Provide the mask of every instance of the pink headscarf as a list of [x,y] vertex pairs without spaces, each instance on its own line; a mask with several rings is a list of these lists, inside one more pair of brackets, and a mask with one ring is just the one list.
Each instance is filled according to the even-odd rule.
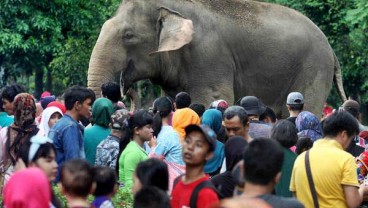
[[6,185],[4,191],[4,203],[5,207],[10,208],[49,208],[51,203],[51,190],[50,183],[44,172],[38,168],[28,168],[14,173]]

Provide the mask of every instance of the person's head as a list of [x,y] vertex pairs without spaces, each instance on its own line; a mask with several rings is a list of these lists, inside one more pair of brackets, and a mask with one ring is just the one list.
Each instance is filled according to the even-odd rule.
[[52,101],[56,101],[56,99],[54,95],[50,96],[47,96],[40,99],[40,102],[43,109],[45,109],[49,103],[54,102]]
[[226,133],[229,138],[235,136],[240,136],[244,137],[248,134],[249,124],[248,120],[248,116],[244,108],[240,106],[231,106],[225,110],[223,117]]
[[283,147],[288,148],[292,147],[293,146],[297,143],[298,138],[296,129],[294,124],[291,122],[287,120],[280,120],[274,125],[271,131],[271,138],[274,139],[280,143]]
[[313,141],[308,137],[300,137],[297,142],[296,144],[296,148],[295,152],[299,155],[305,151],[309,150],[313,145]]
[[201,118],[206,109],[205,110],[205,106],[203,104],[193,103],[191,104],[190,104],[189,108],[190,108],[197,113],[200,118]]
[[218,135],[222,126],[222,114],[219,110],[213,109],[209,109],[205,111],[202,117],[201,123],[208,126]]
[[175,97],[175,105],[176,109],[179,109],[189,107],[191,103],[191,99],[190,95],[186,92],[179,92]]
[[324,137],[335,139],[341,144],[344,149],[346,149],[354,138],[359,132],[359,128],[358,121],[349,113],[345,111],[337,111],[325,119],[323,125],[323,133]]
[[244,167],[244,178],[248,184],[249,183],[265,186],[269,185],[270,183],[275,184],[277,183],[281,175],[281,168],[283,163],[284,157],[284,153],[282,148],[280,144],[276,141],[271,139],[265,138],[257,138],[250,142],[245,149],[243,157]]
[[114,108],[113,104],[109,99],[105,98],[99,98],[93,103],[92,110],[92,118],[93,124],[96,124],[105,128],[108,128],[110,123],[111,116],[114,112]]
[[69,111],[73,111],[77,113],[78,117],[82,118],[89,119],[91,115],[91,107],[95,99],[95,95],[93,91],[87,88],[79,86],[72,86],[65,91],[64,96],[64,100],[66,108]]
[[30,143],[26,143],[22,145],[19,151],[19,155],[27,167],[37,167],[41,169],[45,173],[49,180],[49,181],[53,181],[56,177],[57,171],[58,166],[56,162],[56,151],[54,146],[52,140],[47,137],[43,136],[33,136],[30,141]]
[[288,94],[286,103],[289,111],[294,111],[301,112],[303,110],[304,104],[304,99],[303,95],[299,92],[292,92]]
[[103,97],[107,98],[112,101],[110,102],[117,103],[121,98],[121,96],[120,85],[115,82],[106,82],[101,85],[101,92]]
[[243,153],[245,148],[248,144],[248,143],[243,137],[239,136],[235,136],[233,137],[225,143],[225,147],[224,149],[226,161],[226,170],[228,171],[232,171],[236,164],[243,159]]
[[190,125],[185,128],[186,135],[182,149],[183,159],[187,167],[190,166],[204,166],[205,163],[213,157],[213,152],[216,147],[216,135],[214,131],[209,127],[205,125]]
[[254,96],[246,96],[242,98],[240,102],[240,106],[242,106],[245,110],[248,115],[249,116],[253,116],[258,118],[266,109],[266,107],[261,101],[261,100]]
[[63,115],[66,113],[66,108],[64,104],[58,101],[52,101],[54,102],[50,102],[47,106],[48,107],[56,107],[60,109]]
[[22,86],[18,84],[13,84],[4,87],[1,92],[2,106],[2,107],[7,114],[9,115],[13,115],[13,103],[15,96],[19,94],[19,93],[23,93],[26,92],[25,88]]
[[266,107],[266,110],[259,116],[259,120],[264,122],[267,123],[272,124],[276,123],[277,119],[275,112],[270,108],[268,107]]
[[215,100],[217,101],[212,102],[209,107],[209,109],[216,109],[218,110],[223,114],[225,110],[229,107],[228,103],[224,100]]
[[170,98],[165,96],[166,97],[160,97],[155,100],[153,104],[154,113],[154,117],[153,126],[154,134],[156,137],[161,130],[162,124],[162,119],[167,118],[170,116],[174,109],[172,102]]
[[14,98],[13,102],[13,106],[14,120],[14,124],[19,127],[25,129],[29,127],[30,125],[34,124],[36,116],[36,107],[35,103],[34,98],[33,96],[27,93],[20,93]]
[[183,141],[185,136],[185,129],[188,125],[195,124],[199,125],[200,123],[200,119],[197,113],[192,110],[193,109],[187,108],[185,108],[176,110],[173,115],[172,122],[172,126],[176,132],[178,132],[181,141]]
[[137,166],[133,176],[133,181],[132,192],[134,196],[139,190],[140,190],[145,187],[153,186],[156,187],[165,192],[167,192],[167,191],[169,187],[169,176],[167,164],[162,161],[158,159],[150,158],[150,159],[140,162]]
[[150,187],[145,187],[135,194],[134,199],[133,207],[136,208],[170,208],[170,201],[169,196],[165,192],[158,188],[153,186],[148,186]]
[[134,115],[130,116],[128,121],[128,125],[130,129],[132,132],[133,138],[138,138],[142,141],[148,141],[152,138],[153,132],[152,125],[153,121],[153,117],[148,111],[144,110],[139,110],[134,112]]
[[96,184],[96,186],[95,190],[93,194],[95,197],[104,196],[111,196],[115,194],[117,190],[117,177],[115,171],[109,167],[103,166],[95,166],[93,171],[94,175],[93,174],[93,179]]
[[298,115],[295,121],[295,124],[298,131],[298,136],[305,136],[309,137],[314,141],[318,140],[318,139],[322,138],[322,129],[321,124],[318,118],[312,113],[308,111],[303,111],[298,114]]
[[63,115],[62,111],[58,108],[53,106],[49,107],[47,107],[42,113],[41,118],[41,122],[39,126],[39,128],[43,130],[45,135],[49,135],[48,134],[49,131],[52,127]]
[[93,169],[89,163],[85,160],[81,159],[72,159],[65,162],[62,167],[61,174],[61,180],[62,192],[66,195],[74,197],[79,197],[86,198],[91,192],[92,194],[94,190],[93,183]]
[[29,207],[31,208],[35,207],[42,208],[49,208],[51,200],[51,191],[50,183],[44,173],[40,169],[36,168],[25,168],[27,169],[20,170],[14,173],[7,183],[4,189],[3,197],[4,201],[4,206],[11,208],[25,208]]
[[1,94],[2,94],[0,90],[0,112],[5,112],[5,111],[3,107],[3,103]]
[[348,112],[352,115],[357,119],[359,120],[360,118],[360,105],[357,101],[353,100],[348,100],[344,102],[342,106],[343,109]]

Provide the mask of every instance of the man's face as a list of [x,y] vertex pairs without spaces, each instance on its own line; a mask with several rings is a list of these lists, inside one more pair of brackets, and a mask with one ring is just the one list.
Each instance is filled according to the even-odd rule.
[[184,141],[182,155],[183,153],[183,159],[186,165],[191,165],[195,166],[203,164],[213,156],[213,152],[209,152],[209,144],[202,133],[198,131],[191,131],[186,137]]
[[13,115],[14,114],[13,110],[14,110],[13,102],[11,102],[8,100],[4,98],[2,99],[4,111],[9,115]]
[[224,119],[224,122],[226,133],[228,137],[229,138],[235,136],[240,136],[245,137],[247,134],[247,126],[244,126],[240,120],[239,116],[235,116],[230,119]]
[[81,117],[89,119],[90,118],[92,114],[91,113],[92,100],[89,98],[88,98],[82,103],[77,105],[79,105],[78,109],[78,113]]

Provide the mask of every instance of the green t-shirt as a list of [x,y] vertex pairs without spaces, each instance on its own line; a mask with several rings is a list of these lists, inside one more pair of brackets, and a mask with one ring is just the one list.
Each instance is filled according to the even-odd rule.
[[281,172],[282,172],[281,178],[279,182],[276,186],[275,189],[277,197],[278,196],[288,197],[292,197],[292,193],[289,189],[291,176],[295,160],[296,160],[297,156],[296,154],[289,149],[285,148],[283,148],[284,154],[284,161],[283,163]]

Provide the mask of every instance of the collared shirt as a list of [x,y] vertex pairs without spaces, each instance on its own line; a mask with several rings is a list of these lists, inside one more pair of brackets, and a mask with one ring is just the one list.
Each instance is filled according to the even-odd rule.
[[69,115],[65,114],[51,129],[48,135],[49,138],[53,140],[53,143],[56,150],[56,160],[58,164],[58,173],[55,182],[58,182],[60,178],[60,174],[62,165],[65,161],[76,158],[85,158],[84,152],[83,135],[84,127],[75,120]]

